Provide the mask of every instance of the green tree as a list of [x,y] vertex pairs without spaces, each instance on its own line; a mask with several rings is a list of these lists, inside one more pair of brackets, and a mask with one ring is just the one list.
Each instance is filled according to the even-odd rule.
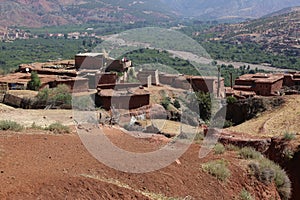
[[31,75],[31,80],[29,81],[27,86],[29,90],[33,90],[38,91],[41,85],[41,82],[39,77],[37,73],[36,72],[32,72]]
[[211,98],[209,93],[200,92],[196,92],[196,97],[199,105],[200,117],[202,119],[205,121],[205,120],[209,120],[211,116],[212,105]]

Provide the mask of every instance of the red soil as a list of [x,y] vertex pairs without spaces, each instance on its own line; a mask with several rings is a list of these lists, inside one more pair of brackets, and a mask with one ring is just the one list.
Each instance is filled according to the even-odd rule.
[[[76,134],[62,135],[36,134],[37,131],[26,130],[27,133],[33,132],[34,134],[4,132],[0,132],[0,147],[2,151],[0,161],[0,199],[118,199],[150,199],[142,192],[150,192],[154,194],[162,194],[167,197],[184,197],[189,196],[195,199],[232,199],[238,196],[241,190],[245,188],[258,199],[269,199],[273,197],[277,198],[278,194],[273,185],[266,186],[249,176],[243,160],[240,160],[234,152],[227,152],[221,156],[212,154],[201,160],[197,157],[200,146],[195,144],[179,159],[180,163],[175,162],[169,166],[158,171],[142,174],[133,174],[117,171],[106,166],[92,157],[85,148]],[[109,137],[113,143],[124,149],[135,152],[153,151],[167,141],[154,138],[137,139],[114,129],[108,130]],[[226,182],[221,182],[202,170],[201,163],[220,158],[227,160],[232,174]]]

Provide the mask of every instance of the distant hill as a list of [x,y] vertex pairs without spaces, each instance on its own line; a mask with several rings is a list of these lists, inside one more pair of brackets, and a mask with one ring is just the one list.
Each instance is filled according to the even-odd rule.
[[238,19],[257,18],[267,14],[281,9],[287,7],[298,5],[300,6],[299,0],[218,0],[8,0],[0,0],[0,27],[11,26],[18,26],[37,27],[54,25],[77,24],[91,22],[114,22],[133,23],[141,21],[145,21],[158,22],[173,19],[179,17],[192,17],[204,20],[227,19],[227,20]]
[[300,10],[300,6],[296,6],[294,7],[290,7],[282,9],[276,12],[271,13],[264,16],[262,16],[266,18],[269,17],[275,17],[280,15],[287,14],[293,12],[299,12]]
[[300,5],[299,0],[245,0],[161,0],[170,5],[172,9],[173,9],[180,13],[181,15],[186,16],[199,18],[206,19],[222,19],[245,18],[243,19],[252,18],[257,18],[261,17],[265,15],[287,7],[298,6]]
[[140,21],[157,21],[170,20],[174,15],[166,6],[158,0],[136,1],[132,0],[59,0],[0,0],[0,26],[16,26],[37,27],[54,25],[75,24],[103,21],[106,22],[115,22],[132,23]]
[[275,54],[282,54],[288,56],[300,56],[300,39],[299,41],[300,33],[300,26],[299,22],[300,16],[300,7],[295,7],[286,9],[270,14],[269,15],[258,19],[246,21],[246,22],[235,24],[222,24],[212,28],[205,31],[205,34],[214,34],[213,38],[209,38],[209,39],[226,41],[232,44],[253,43],[259,44],[265,50],[271,52]]

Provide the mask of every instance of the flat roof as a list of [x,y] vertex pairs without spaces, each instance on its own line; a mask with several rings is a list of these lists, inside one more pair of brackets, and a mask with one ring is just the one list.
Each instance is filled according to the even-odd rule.
[[[3,77],[0,77],[0,83],[14,83],[27,84],[29,80],[30,82],[31,76],[31,74],[30,73],[26,73],[16,72],[18,73],[9,74]],[[70,81],[83,80],[87,80],[89,79],[79,77],[75,77],[63,76],[54,75],[38,74],[42,84],[54,81]]]
[[103,89],[98,92],[99,95],[102,96],[124,96],[141,95],[150,94],[147,90],[143,89],[141,89],[138,87],[134,88],[126,89],[119,90],[109,89]]
[[235,80],[244,81],[252,81],[256,83],[273,83],[280,80],[284,78],[284,75],[282,74],[269,74],[261,73],[257,73],[255,74],[246,74],[241,76],[237,79]]
[[[186,75],[185,77],[188,79],[200,79],[205,81],[208,80],[218,80],[218,77],[214,76],[198,76]],[[224,78],[222,77],[220,77],[220,80],[224,80]]]
[[101,53],[80,53],[75,55],[77,56],[92,57],[102,56],[105,54]]

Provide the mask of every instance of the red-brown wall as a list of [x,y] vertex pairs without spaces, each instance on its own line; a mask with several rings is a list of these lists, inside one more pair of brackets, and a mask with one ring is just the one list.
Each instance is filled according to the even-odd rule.
[[101,107],[107,110],[110,110],[111,106],[114,106],[114,108],[121,109],[135,109],[140,107],[145,106],[150,104],[150,94],[141,94],[139,95],[134,95],[128,96],[130,95],[122,96],[117,96],[113,97],[109,96],[102,96],[96,95],[96,105]]

